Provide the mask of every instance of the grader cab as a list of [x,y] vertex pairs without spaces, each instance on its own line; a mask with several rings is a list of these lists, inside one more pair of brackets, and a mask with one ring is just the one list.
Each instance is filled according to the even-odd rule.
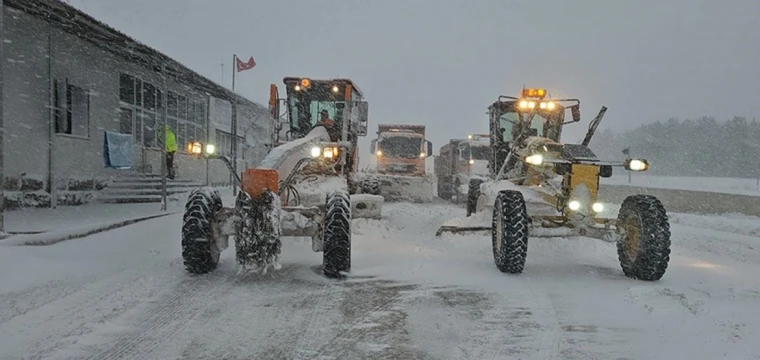
[[[566,144],[560,142],[563,126],[580,121],[580,101],[576,99],[550,99],[544,89],[523,89],[520,97],[501,96],[489,108],[491,147],[490,175],[488,179],[471,179],[468,190],[467,207],[467,218],[455,219],[443,224],[437,233],[438,237],[445,232],[458,233],[474,231],[491,231],[495,265],[501,272],[520,273],[524,270],[529,237],[564,237],[585,236],[616,243],[620,262],[625,276],[645,280],[659,280],[664,274],[668,265],[670,250],[670,230],[665,209],[657,198],[647,195],[631,195],[624,200],[616,218],[604,217],[605,203],[598,198],[599,177],[610,177],[614,167],[622,167],[629,171],[646,171],[650,164],[644,159],[627,159],[621,162],[600,160],[587,146],[608,108],[604,107],[590,123],[587,134],[580,144]],[[572,120],[565,121],[566,110],[571,112]]]
[[[241,185],[233,208],[224,208],[219,193],[211,188],[197,189],[190,194],[186,207],[182,232],[182,253],[186,270],[197,274],[209,272],[216,268],[220,253],[228,247],[228,237],[234,236],[237,263],[244,269],[265,272],[271,267],[278,270],[282,236],[307,236],[312,238],[312,247],[315,252],[323,251],[323,273],[329,277],[340,277],[351,268],[351,218],[377,218],[381,216],[382,197],[370,195],[351,195],[358,161],[357,154],[358,137],[366,135],[368,107],[357,87],[348,79],[318,80],[288,77],[284,79],[287,94],[285,99],[279,99],[276,85],[271,85],[270,110],[273,119],[285,118],[285,123],[276,125],[275,147],[267,154],[258,167],[244,170],[239,176],[227,158],[215,154],[213,145],[191,144],[189,149],[192,154],[220,160],[226,164]],[[284,114],[279,113],[281,104],[285,104]]]

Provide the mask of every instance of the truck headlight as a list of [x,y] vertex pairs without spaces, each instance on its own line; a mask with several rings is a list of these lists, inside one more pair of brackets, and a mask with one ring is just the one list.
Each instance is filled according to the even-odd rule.
[[568,208],[573,211],[576,211],[580,209],[581,205],[581,204],[579,201],[575,200],[568,202]]
[[604,205],[601,203],[594,203],[592,206],[592,210],[597,213],[599,213],[603,211],[604,209]]
[[421,152],[419,156],[420,158],[424,158],[426,157],[426,153],[422,152]]
[[470,161],[469,159],[469,164],[472,164],[470,165],[474,164],[475,160],[471,159]]
[[321,148],[317,147],[313,147],[311,150],[311,156],[317,158],[315,157],[319,157],[321,153]]
[[527,156],[524,161],[529,164],[534,165],[541,165],[543,162],[543,155],[539,154],[535,154],[533,155]]
[[330,147],[326,148],[324,148],[323,154],[324,158],[332,158],[334,155],[334,149]]

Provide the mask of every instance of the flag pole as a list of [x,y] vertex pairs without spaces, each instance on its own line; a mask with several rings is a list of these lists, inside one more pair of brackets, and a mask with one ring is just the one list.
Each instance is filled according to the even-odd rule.
[[231,148],[233,173],[230,179],[233,186],[233,196],[237,196],[237,155],[236,151],[237,147],[237,130],[236,107],[235,82],[235,75],[237,71],[237,58],[236,54],[233,54],[232,73],[232,91],[233,93],[231,101]]

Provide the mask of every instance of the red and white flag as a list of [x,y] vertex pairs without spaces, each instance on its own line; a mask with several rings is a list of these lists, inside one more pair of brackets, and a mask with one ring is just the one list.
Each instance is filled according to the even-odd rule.
[[256,65],[255,61],[253,57],[249,57],[251,58],[246,62],[243,62],[240,58],[236,58],[236,66],[237,72],[248,70],[256,66]]

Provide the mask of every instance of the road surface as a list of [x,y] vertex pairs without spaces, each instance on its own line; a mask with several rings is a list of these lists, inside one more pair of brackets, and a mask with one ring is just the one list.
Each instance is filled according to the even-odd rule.
[[394,204],[386,204],[384,221],[354,219],[353,270],[349,280],[333,281],[321,276],[321,254],[312,252],[309,242],[297,239],[283,243],[283,269],[264,275],[237,275],[233,248],[226,251],[216,272],[203,276],[190,276],[182,267],[179,243],[181,215],[158,219],[84,238],[41,247],[0,247],[0,359],[612,359],[760,359],[760,281],[760,244],[757,218],[726,218],[673,214],[673,251],[670,266],[662,281],[651,283],[624,278],[618,264],[614,245],[587,239],[531,239],[525,272],[520,275],[501,274],[493,264],[489,235],[433,235],[442,221],[463,215],[464,209],[448,204]]

